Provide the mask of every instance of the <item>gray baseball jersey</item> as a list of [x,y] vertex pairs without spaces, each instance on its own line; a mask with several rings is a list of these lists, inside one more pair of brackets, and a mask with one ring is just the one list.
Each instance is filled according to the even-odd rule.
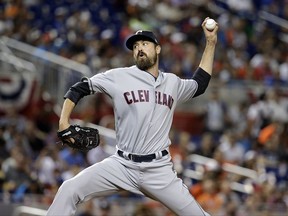
[[[116,130],[117,148],[126,153],[131,153],[139,155],[148,155],[154,153],[158,153],[164,150],[169,150],[170,141],[168,137],[173,118],[173,113],[178,102],[185,101],[193,97],[197,89],[198,85],[194,79],[184,80],[171,73],[166,73],[160,72],[157,80],[148,72],[139,70],[135,65],[131,67],[112,69],[104,73],[100,73],[87,80],[88,81],[91,94],[101,92],[110,96],[114,104]],[[85,169],[71,179],[64,182],[59,189],[48,211],[47,215],[70,215],[75,213],[77,208],[77,204],[93,197],[107,196],[119,191],[124,190],[138,194],[145,195],[162,203],[178,215],[197,216],[209,216],[198,204],[189,192],[188,188],[184,185],[181,179],[177,177],[177,173],[174,172],[170,154],[162,155],[154,154],[160,156],[148,162],[137,162],[133,161],[127,157],[122,157],[116,153],[115,154]]]
[[197,82],[192,79],[186,80],[181,79],[174,74],[161,72],[156,80],[150,73],[139,70],[135,65],[131,67],[113,69],[103,73],[98,74],[89,79],[91,93],[98,92],[105,93],[111,97],[113,101],[117,142],[117,147],[124,151],[137,154],[149,154],[157,152],[167,148],[171,144],[168,135],[172,123],[174,110],[178,101],[185,101],[192,97],[197,89]]

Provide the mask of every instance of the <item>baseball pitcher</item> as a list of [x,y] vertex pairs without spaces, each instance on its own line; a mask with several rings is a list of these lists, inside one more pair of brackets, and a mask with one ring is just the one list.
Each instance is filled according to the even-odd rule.
[[72,86],[65,95],[59,123],[59,138],[70,146],[83,150],[97,147],[99,140],[98,131],[76,125],[70,125],[69,121],[71,113],[79,100],[85,96],[97,93],[107,94],[113,100],[117,144],[115,154],[85,169],[74,177],[64,182],[59,189],[46,215],[57,216],[72,215],[76,213],[77,205],[91,198],[106,196],[124,190],[149,197],[162,203],[177,215],[202,216],[209,215],[198,204],[182,181],[174,171],[169,152],[169,131],[172,123],[173,113],[177,104],[194,98],[204,93],[211,78],[215,49],[217,39],[218,23],[212,31],[205,28],[206,19],[202,22],[202,27],[206,40],[205,48],[198,68],[191,79],[182,79],[172,73],[163,72],[159,70],[159,55],[161,51],[161,46],[154,33],[147,31],[138,31],[126,40],[126,47],[132,51],[135,65],[129,67],[117,68],[97,74],[90,78],[84,78]]

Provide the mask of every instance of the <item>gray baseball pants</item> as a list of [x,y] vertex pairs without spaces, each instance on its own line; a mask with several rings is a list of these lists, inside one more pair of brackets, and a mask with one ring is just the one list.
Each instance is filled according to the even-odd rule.
[[190,193],[188,189],[174,171],[170,155],[167,155],[157,160],[155,159],[151,162],[146,162],[138,163],[127,160],[116,154],[105,159],[101,162],[93,165],[85,169],[74,177],[64,182],[59,189],[47,213],[48,216],[66,216],[74,215],[77,209],[77,204],[94,197],[101,197],[111,195],[122,190],[126,190],[138,194],[144,195],[160,202],[176,214],[182,216],[210,216],[199,205]]

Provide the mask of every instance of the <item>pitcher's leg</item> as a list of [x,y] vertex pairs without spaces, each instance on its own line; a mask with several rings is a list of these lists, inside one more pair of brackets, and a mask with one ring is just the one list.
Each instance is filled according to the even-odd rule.
[[87,200],[92,197],[106,196],[116,192],[122,189],[128,190],[133,192],[136,191],[134,184],[129,180],[133,179],[133,173],[129,173],[130,171],[124,168],[122,164],[110,157],[101,162],[89,167],[82,171],[74,177],[64,182],[59,189],[54,199],[52,204],[48,210],[47,215],[52,216],[64,216],[76,214],[75,213],[77,209],[77,204]]
[[142,186],[141,191],[148,196],[154,199],[159,201],[171,210],[178,215],[183,216],[208,216],[210,215],[201,208],[201,207],[190,193],[186,185],[183,184],[183,182],[172,169],[172,164],[167,165],[163,167],[153,168],[148,170],[150,171],[145,172]]
[[[186,185],[184,185],[181,179],[177,178],[172,181],[167,187],[167,188],[163,190],[163,194],[167,194],[167,197],[160,195],[160,200],[158,195],[158,197],[159,201],[169,208],[178,215],[181,216],[209,216],[209,214],[202,209],[202,208],[190,193]],[[169,197],[173,198],[171,199],[167,198]]]

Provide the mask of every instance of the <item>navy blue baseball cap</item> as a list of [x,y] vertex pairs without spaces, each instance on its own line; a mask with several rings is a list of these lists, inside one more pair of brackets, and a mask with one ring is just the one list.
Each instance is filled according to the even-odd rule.
[[126,43],[126,47],[131,50],[133,50],[133,45],[136,41],[143,40],[147,40],[152,42],[158,45],[159,45],[159,43],[156,37],[153,32],[149,31],[139,30],[138,31],[127,39]]

